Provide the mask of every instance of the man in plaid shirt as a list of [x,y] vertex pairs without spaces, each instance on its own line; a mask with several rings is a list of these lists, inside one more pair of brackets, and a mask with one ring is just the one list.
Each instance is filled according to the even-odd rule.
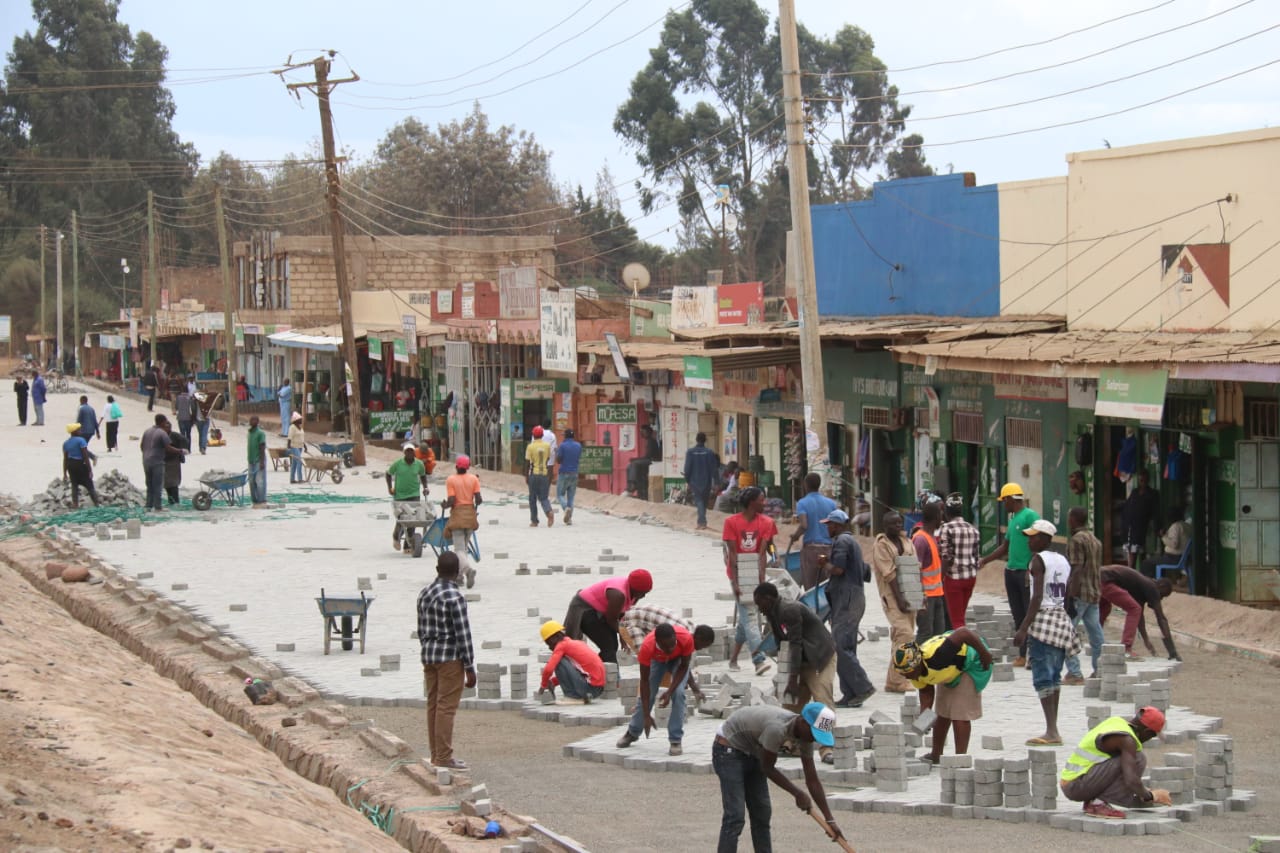
[[459,561],[456,553],[449,551],[440,554],[437,563],[437,579],[420,593],[417,603],[418,629],[424,673],[424,692],[427,698],[427,722],[432,764],[437,767],[466,770],[466,764],[453,756],[452,740],[454,721],[464,687],[474,687],[476,683],[473,646],[465,598],[458,587]]
[[976,583],[979,565],[980,534],[978,529],[963,517],[963,495],[957,491],[947,495],[944,508],[947,520],[940,528],[936,538],[942,563],[944,596],[948,615],[952,629],[963,627],[965,623],[965,613]]
[[1015,636],[1016,644],[1027,643],[1034,687],[1040,699],[1046,722],[1045,734],[1026,741],[1029,746],[1054,746],[1063,744],[1057,726],[1062,669],[1067,656],[1079,653],[1080,645],[1073,622],[1066,612],[1065,604],[1071,567],[1065,556],[1048,550],[1056,531],[1055,525],[1045,519],[1038,519],[1022,532],[1027,536],[1032,558],[1029,566],[1033,587],[1029,608]]
[[624,644],[634,653],[638,651],[645,638],[661,624],[673,624],[692,632],[695,626],[692,620],[682,618],[673,610],[656,605],[638,605],[631,606],[623,615],[619,622],[620,634]]
[[[1104,639],[1100,618],[1100,580],[1102,556],[1102,544],[1088,528],[1088,514],[1083,506],[1069,509],[1068,523],[1071,534],[1067,547],[1067,559],[1071,566],[1069,585],[1069,599],[1074,607],[1074,624],[1083,625],[1090,641],[1094,678],[1096,677],[1100,652]],[[1062,682],[1069,685],[1083,685],[1084,679],[1078,655],[1067,658],[1068,675]]]

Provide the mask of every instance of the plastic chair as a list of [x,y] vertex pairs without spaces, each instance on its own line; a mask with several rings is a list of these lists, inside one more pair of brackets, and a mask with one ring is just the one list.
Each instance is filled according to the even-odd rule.
[[1194,586],[1194,575],[1191,560],[1193,541],[1189,539],[1179,560],[1175,563],[1157,563],[1155,567],[1155,575],[1157,579],[1162,578],[1165,572],[1180,572],[1184,574],[1187,580],[1187,590],[1189,594],[1195,595]]

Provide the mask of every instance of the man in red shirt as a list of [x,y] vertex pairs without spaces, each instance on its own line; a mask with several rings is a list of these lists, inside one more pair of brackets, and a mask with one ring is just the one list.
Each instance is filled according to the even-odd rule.
[[738,670],[737,658],[744,643],[748,644],[757,676],[767,672],[771,665],[760,648],[762,641],[759,625],[759,613],[754,604],[752,595],[756,586],[764,582],[768,547],[777,534],[777,528],[772,519],[763,513],[765,498],[764,492],[757,487],[748,487],[741,492],[740,499],[744,511],[725,519],[722,536],[726,569],[737,606],[735,642],[730,658],[729,669]]
[[584,641],[567,638],[564,626],[550,619],[542,625],[540,633],[543,640],[552,651],[552,656],[543,668],[540,692],[549,691],[554,699],[554,687],[557,683],[566,697],[581,700],[587,704],[602,694],[605,686],[605,670],[601,658]]
[[[682,740],[686,706],[684,692],[694,651],[708,648],[714,641],[716,635],[710,626],[698,625],[691,634],[687,629],[667,623],[660,625],[642,641],[637,657],[640,668],[640,696],[627,730],[617,743],[617,748],[627,748],[638,740],[642,731],[647,736],[657,725],[651,713],[654,697],[660,690],[664,676],[670,674],[669,686],[658,699],[658,707],[672,706],[667,726],[670,756],[682,755]],[[696,683],[689,683],[696,696],[701,694]]]

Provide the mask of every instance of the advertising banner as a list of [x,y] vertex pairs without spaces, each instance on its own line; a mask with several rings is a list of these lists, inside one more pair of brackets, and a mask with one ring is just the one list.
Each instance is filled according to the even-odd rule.
[[1149,423],[1161,423],[1168,375],[1166,370],[1152,370],[1117,368],[1101,368],[1099,375],[1095,415],[1133,419]]
[[718,303],[718,324],[722,326],[729,325],[752,325],[762,323],[764,315],[764,298],[762,281],[748,283],[723,284],[718,287],[717,299]]
[[685,356],[683,360],[684,364],[683,371],[684,383],[687,388],[714,390],[714,384],[711,358],[702,356]]
[[571,290],[547,291],[540,294],[540,307],[541,365],[543,370],[573,373],[577,373],[576,308],[576,293]]
[[509,267],[500,269],[498,278],[500,313],[501,319],[535,319],[539,312],[538,281],[537,269],[533,267]]
[[718,309],[716,295],[717,288],[712,286],[675,286],[672,291],[672,306],[670,322],[670,330],[708,328],[717,325],[717,313]]

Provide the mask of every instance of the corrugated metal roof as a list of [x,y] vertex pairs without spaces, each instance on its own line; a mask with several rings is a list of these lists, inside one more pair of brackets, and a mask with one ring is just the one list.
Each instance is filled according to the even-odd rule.
[[[777,364],[787,364],[799,360],[799,346],[748,346],[705,349],[702,343],[654,341],[629,341],[618,343],[625,357],[635,360],[639,369],[656,369],[683,370],[683,357],[688,356],[700,356],[712,358],[716,370],[744,369]],[[610,353],[607,341],[591,341],[578,344],[579,353],[607,357]]]
[[[822,318],[820,325],[820,335],[825,340],[859,340],[907,337],[932,341],[958,340],[980,336],[1018,335],[1037,332],[1051,332],[1065,327],[1064,318],[1056,315],[1032,315],[997,318],[967,318],[920,316],[915,315],[872,318]],[[749,326],[722,326],[700,329],[672,330],[677,340],[724,341],[799,340],[799,322],[779,322]]]

